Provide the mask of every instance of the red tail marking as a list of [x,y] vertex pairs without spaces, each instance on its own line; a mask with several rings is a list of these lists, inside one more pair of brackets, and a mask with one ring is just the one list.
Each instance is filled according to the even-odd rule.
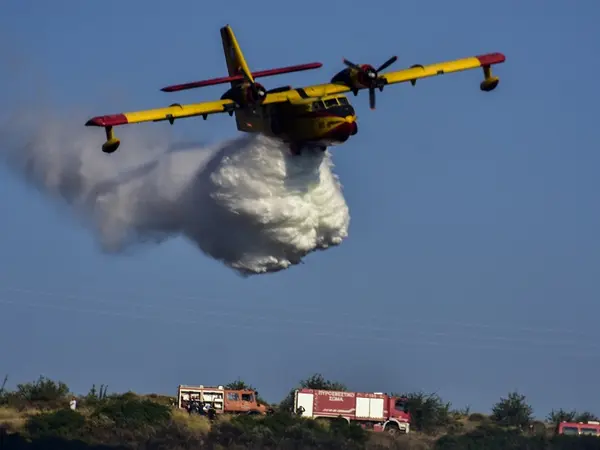
[[[164,92],[172,92],[196,88],[221,84],[244,79],[243,75],[232,76],[216,78],[201,81],[197,81],[183,84],[168,86],[161,89]],[[314,69],[322,67],[322,63],[318,62],[285,67],[252,72],[253,78],[265,77],[283,74]]]

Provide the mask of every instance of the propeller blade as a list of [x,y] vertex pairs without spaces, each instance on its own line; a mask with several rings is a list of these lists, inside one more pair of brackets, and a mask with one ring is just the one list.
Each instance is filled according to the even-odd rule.
[[369,97],[370,109],[374,110],[375,108],[375,91],[373,87],[370,87],[369,90]]
[[245,72],[247,71],[243,69],[245,68],[240,68],[242,74],[247,82],[250,84],[254,91],[256,91],[255,81],[252,78],[249,73]]
[[351,62],[344,58],[343,60],[344,64],[357,70],[362,71],[362,68],[356,64]]
[[257,82],[253,81],[249,74],[242,68],[240,68],[242,74],[247,82],[250,84],[250,88],[255,98],[258,98],[260,94],[259,93],[259,88],[256,83]]
[[388,67],[392,64],[397,60],[397,56],[393,56],[385,62],[377,69],[376,70],[377,73],[383,70]]

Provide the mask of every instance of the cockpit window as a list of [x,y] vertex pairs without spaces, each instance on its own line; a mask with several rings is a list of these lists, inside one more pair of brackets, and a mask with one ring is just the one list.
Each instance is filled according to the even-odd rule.
[[313,111],[318,111],[326,108],[322,101],[315,101],[314,103],[313,101],[312,107]]
[[332,98],[325,101],[325,105],[327,108],[339,105],[336,98]]
[[347,99],[348,98],[343,97],[339,97],[341,98],[338,98],[339,103],[342,105],[348,105],[349,103]]

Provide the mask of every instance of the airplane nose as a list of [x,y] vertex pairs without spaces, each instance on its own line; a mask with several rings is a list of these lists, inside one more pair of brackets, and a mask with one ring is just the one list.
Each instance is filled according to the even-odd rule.
[[347,125],[349,132],[350,136],[356,135],[358,130],[358,127],[356,122],[357,118],[355,114],[350,114],[345,117],[345,121]]

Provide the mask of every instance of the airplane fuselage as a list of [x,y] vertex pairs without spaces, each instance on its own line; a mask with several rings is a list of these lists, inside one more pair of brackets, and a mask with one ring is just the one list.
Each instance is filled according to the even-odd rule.
[[328,146],[338,145],[345,142],[358,131],[355,111],[345,95],[338,94],[317,98],[309,97],[287,103],[276,103],[258,106],[254,109],[249,108],[239,109],[235,113],[238,130],[246,132],[259,132],[269,136],[278,138],[295,146],[315,146],[324,148]]

